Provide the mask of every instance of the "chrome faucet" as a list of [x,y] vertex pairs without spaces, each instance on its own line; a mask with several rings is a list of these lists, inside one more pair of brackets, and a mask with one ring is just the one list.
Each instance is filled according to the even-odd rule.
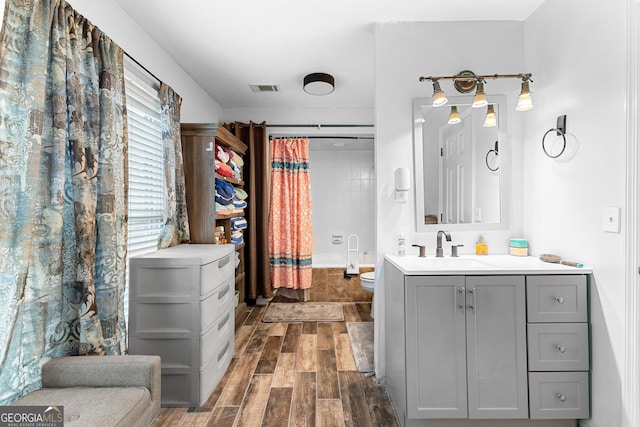
[[443,235],[445,236],[446,240],[450,242],[451,240],[451,236],[448,231],[440,230],[439,230],[437,234],[437,242],[436,253],[436,257],[443,257],[442,236]]

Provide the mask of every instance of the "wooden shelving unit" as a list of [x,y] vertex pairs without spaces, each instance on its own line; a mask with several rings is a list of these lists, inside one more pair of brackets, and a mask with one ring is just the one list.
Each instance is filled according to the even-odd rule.
[[[215,124],[183,123],[181,129],[187,203],[190,227],[191,243],[214,243],[215,226],[224,225],[227,241],[231,243],[231,218],[245,216],[241,213],[225,214],[217,214],[215,210],[215,178],[221,179],[237,187],[244,188],[244,181],[220,175],[215,172],[215,145],[219,144],[232,150],[242,157],[246,154],[247,146],[228,130]],[[239,292],[239,303],[236,309],[236,320],[246,310],[245,297],[245,243],[235,247],[239,257],[239,264],[236,270],[235,279],[235,287]]]

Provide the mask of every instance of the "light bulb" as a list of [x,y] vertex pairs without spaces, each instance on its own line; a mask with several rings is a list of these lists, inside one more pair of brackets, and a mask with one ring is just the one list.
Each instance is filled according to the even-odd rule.
[[451,109],[448,122],[450,124],[457,124],[461,122],[461,119],[457,110],[457,106],[452,106]]
[[518,101],[516,108],[517,111],[527,111],[533,109],[533,104],[530,90],[529,89],[529,83],[527,80],[522,82],[521,92],[519,96]]
[[438,107],[444,105],[448,102],[448,100],[445,94],[440,87],[440,86],[439,82],[435,81],[433,84],[434,91],[433,98],[433,104],[431,104],[435,107]]
[[488,104],[484,91],[484,83],[479,81],[478,80],[476,94],[474,97],[472,107],[475,108],[479,108],[487,106]]
[[483,126],[484,127],[496,127],[497,123],[497,120],[493,105],[491,103],[487,108],[487,112]]

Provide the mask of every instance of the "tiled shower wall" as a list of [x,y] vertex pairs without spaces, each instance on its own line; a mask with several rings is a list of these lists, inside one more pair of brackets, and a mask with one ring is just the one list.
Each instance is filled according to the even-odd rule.
[[[311,145],[310,156],[310,171],[312,202],[312,215],[314,242],[313,254],[343,254],[346,265],[347,239],[350,233],[359,236],[359,264],[371,264],[375,262],[375,226],[374,221],[375,191],[374,154],[373,150],[365,151],[314,151]],[[343,235],[343,241],[340,245],[332,243],[332,235]]]

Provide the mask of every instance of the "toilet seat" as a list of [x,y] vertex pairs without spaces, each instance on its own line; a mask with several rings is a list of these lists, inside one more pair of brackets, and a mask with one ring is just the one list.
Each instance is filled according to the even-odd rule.
[[361,274],[360,276],[361,280],[365,280],[374,281],[375,279],[375,272],[373,271],[369,272],[366,272]]
[[370,292],[374,292],[375,283],[375,272],[371,271],[373,272],[367,272],[360,275],[360,279],[362,287],[367,291]]

